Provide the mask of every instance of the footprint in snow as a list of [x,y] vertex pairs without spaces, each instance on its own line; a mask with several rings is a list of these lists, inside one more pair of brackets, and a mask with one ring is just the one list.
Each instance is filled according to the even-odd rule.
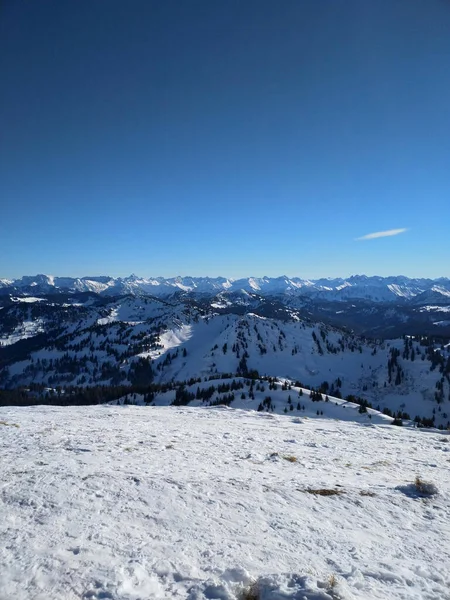
[[[95,589],[90,589],[86,591],[83,595],[83,600],[108,600],[114,598],[113,593],[107,589],[99,582],[95,581],[92,587]],[[107,587],[111,588],[111,585],[107,586]]]

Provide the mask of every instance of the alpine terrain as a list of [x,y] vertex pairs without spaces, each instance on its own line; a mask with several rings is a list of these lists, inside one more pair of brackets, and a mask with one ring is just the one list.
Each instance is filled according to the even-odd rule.
[[[223,378],[250,378],[265,389],[260,398],[255,384],[251,392],[257,407],[265,398],[269,380],[292,383],[323,396],[331,396],[380,411],[396,419],[446,428],[450,421],[450,281],[356,276],[345,280],[304,281],[297,278],[252,278],[237,281],[221,278],[142,279],[135,276],[122,279],[103,277],[75,279],[40,275],[2,282],[0,301],[0,381],[3,403],[38,403],[91,404],[137,394],[147,403],[191,401],[208,381]],[[206,403],[222,402],[224,398],[218,389],[200,397]],[[227,397],[231,406],[237,395]]]
[[0,599],[138,600],[179,598],[189,600],[421,600],[450,599],[449,563],[450,447],[448,432],[450,424],[450,295],[448,279],[439,281],[355,277],[345,281],[254,278],[237,281],[224,279],[56,278],[41,275],[2,282],[0,301],[0,459],[4,469],[0,495]]

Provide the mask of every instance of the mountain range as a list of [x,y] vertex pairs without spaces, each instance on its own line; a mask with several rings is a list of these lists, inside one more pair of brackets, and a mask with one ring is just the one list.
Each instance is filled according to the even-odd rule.
[[427,303],[450,304],[450,279],[442,277],[437,279],[419,278],[410,278],[403,276],[382,277],[378,276],[355,275],[348,278],[303,279],[298,277],[252,277],[236,279],[221,277],[175,277],[171,278],[157,277],[142,278],[133,274],[127,277],[89,276],[79,278],[67,277],[55,277],[42,274],[32,276],[24,276],[14,280],[0,279],[0,295],[16,294],[33,295],[74,292],[91,292],[105,296],[132,295],[147,295],[161,297],[168,297],[178,293],[209,296],[223,292],[256,293],[262,296],[277,296],[300,297],[325,301],[338,301],[365,300],[378,303],[408,303],[419,305]]

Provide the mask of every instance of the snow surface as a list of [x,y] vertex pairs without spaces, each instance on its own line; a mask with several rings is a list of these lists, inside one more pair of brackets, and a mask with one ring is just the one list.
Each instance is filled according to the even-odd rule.
[[[366,425],[223,409],[115,407],[0,408],[0,459],[3,468],[0,498],[0,599],[125,600],[149,599],[230,600],[237,598],[242,585],[259,579],[261,599],[326,600],[427,600],[450,600],[450,470],[449,435],[380,425]],[[412,483],[417,475],[436,486],[439,494],[422,498]],[[340,490],[341,495],[323,496],[309,492],[320,489]]]

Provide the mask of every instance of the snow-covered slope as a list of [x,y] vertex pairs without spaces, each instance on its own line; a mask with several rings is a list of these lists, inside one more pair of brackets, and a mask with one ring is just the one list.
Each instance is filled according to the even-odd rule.
[[[42,302],[27,303],[13,302],[1,311],[0,344],[0,384],[9,388],[35,385],[50,386],[146,385],[210,377],[225,373],[246,375],[250,373],[299,381],[306,386],[338,391],[344,397],[351,395],[362,397],[374,406],[435,420],[436,425],[446,426],[450,420],[447,402],[450,396],[450,347],[429,347],[409,338],[384,341],[370,341],[334,328],[305,320],[285,307],[281,318],[264,317],[267,307],[244,308],[241,315],[208,305],[169,303],[157,298],[126,297],[97,305],[55,305]],[[447,318],[445,313],[440,312],[440,321]]]
[[431,288],[417,295],[414,299],[414,304],[422,305],[432,303],[445,304],[450,305],[450,291],[447,287],[435,285],[434,284]]
[[[355,422],[368,425],[372,424],[395,425],[394,418],[372,408],[361,409],[361,405],[344,399],[325,394],[316,397],[312,390],[298,386],[295,382],[287,380],[250,380],[240,377],[211,379],[183,385],[183,393],[191,396],[192,400],[184,400],[187,396],[180,397],[180,386],[166,391],[157,391],[150,394],[128,393],[108,403],[112,406],[125,405],[148,406],[167,406],[188,405],[192,407],[229,406],[235,409],[263,412],[276,415],[289,414],[298,418],[312,418],[335,419]],[[413,421],[404,421],[402,426],[415,427]]]
[[[136,600],[140,599],[237,600],[243,587],[256,580],[261,600],[450,600],[450,528],[449,523],[450,481],[448,436],[416,430],[237,411],[230,409],[104,407],[0,409],[2,484],[0,495],[0,597],[5,600],[52,600]],[[437,494],[423,497],[413,482],[417,476],[436,485]]]

